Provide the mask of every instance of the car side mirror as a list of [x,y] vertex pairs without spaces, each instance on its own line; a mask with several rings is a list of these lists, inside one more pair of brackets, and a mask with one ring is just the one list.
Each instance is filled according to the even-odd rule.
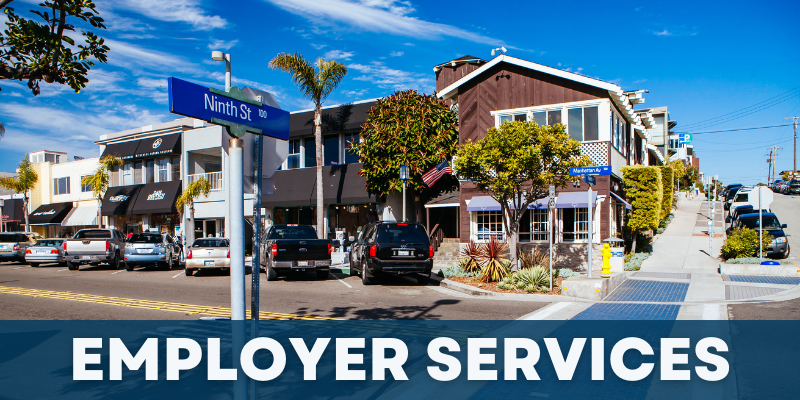
[[782,223],[781,228],[787,228],[787,224],[783,224]]

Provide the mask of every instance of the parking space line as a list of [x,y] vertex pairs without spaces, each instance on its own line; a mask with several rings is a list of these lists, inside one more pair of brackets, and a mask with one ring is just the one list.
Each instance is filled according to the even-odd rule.
[[183,272],[181,272],[172,277],[173,279],[176,278],[181,275],[185,273]]
[[59,270],[56,272],[60,272],[68,270],[69,269],[62,269],[60,270]]
[[349,288],[351,288],[353,287],[349,284],[340,279],[334,275],[333,275],[337,280]]
[[12,268],[15,270],[24,268],[26,267],[15,267],[17,268]]
[[114,272],[113,271],[112,275],[122,272],[126,271],[125,270],[122,270]]

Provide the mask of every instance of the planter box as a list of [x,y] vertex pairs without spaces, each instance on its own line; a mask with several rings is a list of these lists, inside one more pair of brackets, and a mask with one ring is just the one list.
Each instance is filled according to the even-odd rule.
[[732,274],[745,275],[760,275],[783,276],[800,276],[800,265],[793,264],[791,265],[771,265],[749,264],[735,264],[719,263],[719,273],[728,275]]
[[562,295],[578,298],[600,301],[606,297],[625,280],[627,276],[625,272],[613,272],[609,278],[589,278],[583,275],[566,279],[562,283]]

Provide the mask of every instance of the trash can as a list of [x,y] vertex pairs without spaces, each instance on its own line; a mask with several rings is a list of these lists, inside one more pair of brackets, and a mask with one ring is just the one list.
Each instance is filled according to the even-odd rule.
[[609,238],[604,241],[611,247],[612,255],[609,261],[610,269],[611,272],[624,272],[624,262],[625,258],[624,247],[624,240],[617,238]]

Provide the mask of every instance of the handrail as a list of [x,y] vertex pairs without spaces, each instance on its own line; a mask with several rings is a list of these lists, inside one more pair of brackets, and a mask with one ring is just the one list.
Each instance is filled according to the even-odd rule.
[[437,251],[444,238],[444,233],[439,227],[438,222],[431,231],[429,235],[429,239],[434,252]]
[[212,172],[208,173],[195,174],[187,175],[187,182],[190,183],[200,179],[201,177],[205,177],[210,183],[211,191],[221,191],[224,189],[222,172]]

